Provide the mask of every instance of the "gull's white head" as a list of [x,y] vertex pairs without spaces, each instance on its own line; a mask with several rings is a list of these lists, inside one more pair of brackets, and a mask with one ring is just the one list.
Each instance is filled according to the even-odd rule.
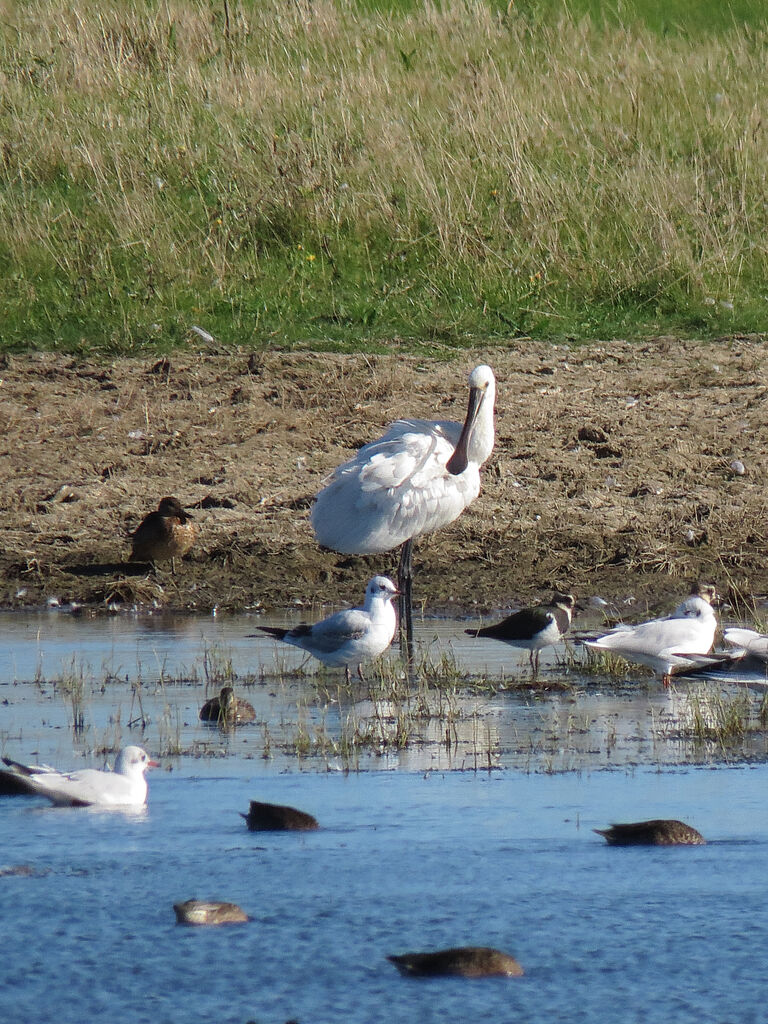
[[382,599],[386,601],[392,600],[398,593],[397,589],[393,583],[388,577],[382,576],[375,576],[369,582],[366,591],[366,604],[375,599]]
[[143,776],[146,770],[151,767],[159,767],[158,762],[151,760],[143,749],[134,745],[128,745],[120,751],[115,762],[114,772],[126,776]]

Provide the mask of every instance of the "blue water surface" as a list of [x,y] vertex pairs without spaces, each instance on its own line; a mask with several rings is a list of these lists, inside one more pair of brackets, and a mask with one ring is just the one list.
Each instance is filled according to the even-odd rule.
[[[766,944],[768,824],[766,766],[548,774],[383,772],[263,774],[244,762],[238,777],[184,769],[153,772],[147,812],[136,815],[50,807],[34,797],[0,800],[1,867],[28,865],[36,874],[1,877],[4,955],[0,960],[0,1019],[25,1024],[115,1021],[185,1024],[192,1021],[325,1022],[457,1021],[688,1022],[763,1021],[768,990],[759,954]],[[460,944],[489,944],[513,953],[525,967],[524,979],[402,979],[385,954]],[[708,836],[706,847],[610,849],[591,828],[657,816],[682,817]],[[240,814],[253,798],[292,804],[315,814],[323,827],[315,833],[248,833]],[[195,929],[176,926],[172,903],[193,897],[233,900],[253,917],[247,925]]]

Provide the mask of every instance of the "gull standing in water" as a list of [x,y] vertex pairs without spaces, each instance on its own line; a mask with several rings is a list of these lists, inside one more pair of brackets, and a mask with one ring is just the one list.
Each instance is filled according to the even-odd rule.
[[350,679],[350,665],[356,665],[359,678],[363,680],[361,662],[380,655],[390,646],[396,627],[396,617],[391,602],[398,592],[391,580],[383,576],[374,576],[367,585],[363,608],[344,609],[315,624],[303,624],[291,629],[263,626],[259,631],[305,651],[329,667],[344,667],[348,683]]
[[397,581],[401,594],[401,620],[405,621],[407,652],[412,655],[413,637],[412,610],[412,541],[453,522],[480,493],[480,469],[493,451],[496,381],[490,366],[477,365],[469,377],[469,402],[465,423],[401,419],[392,424],[381,438],[363,446],[353,458],[336,469],[326,486],[319,493],[311,513],[311,522],[319,544],[347,554],[375,554],[402,547]]
[[538,674],[539,662],[539,652],[543,647],[555,644],[570,627],[575,601],[573,595],[554,592],[550,604],[523,608],[496,624],[478,629],[464,630],[470,636],[490,638],[506,643],[511,646],[529,651],[529,661],[534,675]]
[[30,794],[45,796],[55,804],[63,806],[86,806],[93,805],[105,808],[115,807],[123,808],[144,806],[147,796],[147,784],[144,774],[148,767],[159,767],[158,763],[150,759],[142,748],[131,745],[122,749],[116,758],[114,771],[104,771],[93,769],[85,769],[67,773],[61,773],[47,766],[26,766],[6,758],[2,758],[9,770],[0,772],[3,776],[10,776]]
[[671,676],[701,665],[701,660],[711,651],[717,626],[717,620],[712,604],[716,597],[715,588],[710,584],[697,583],[690,594],[669,617],[652,620],[633,626],[618,626],[607,634],[584,643],[591,649],[612,651],[629,661],[646,665],[662,676],[663,683],[667,687]]

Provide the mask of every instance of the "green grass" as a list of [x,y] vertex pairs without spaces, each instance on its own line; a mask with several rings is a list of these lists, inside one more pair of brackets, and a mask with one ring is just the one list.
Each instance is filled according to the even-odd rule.
[[762,116],[767,39],[764,4],[739,0],[727,5],[650,0],[599,5],[596,0],[491,2],[448,0],[435,6],[391,2],[161,0],[66,3],[39,0],[8,5],[0,30],[0,211],[5,229],[0,245],[0,348],[157,352],[200,339],[190,329],[197,325],[224,343],[374,350],[394,343],[434,351],[520,336],[570,340],[669,332],[707,335],[768,329],[768,149]]

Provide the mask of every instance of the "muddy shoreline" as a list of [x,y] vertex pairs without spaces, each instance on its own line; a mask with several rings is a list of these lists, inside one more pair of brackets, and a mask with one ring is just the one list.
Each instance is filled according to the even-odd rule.
[[[455,524],[417,543],[415,595],[426,613],[502,609],[557,588],[653,608],[675,599],[695,577],[713,580],[738,608],[768,591],[765,482],[768,445],[768,357],[761,337],[732,337],[709,343],[662,338],[642,343],[611,342],[573,348],[521,341],[446,363],[398,355],[357,357],[303,352],[253,353],[247,350],[179,352],[168,357],[90,361],[54,354],[6,356],[0,374],[0,470],[4,484],[0,508],[0,606],[8,608],[75,602],[97,609],[146,603],[194,612],[358,601],[372,572],[393,572],[397,556],[349,557],[318,548],[307,520],[312,499],[328,472],[399,416],[461,420],[465,409],[467,374],[478,361],[492,364],[499,382],[496,449],[484,472],[481,496]],[[193,510],[200,541],[172,575],[167,565],[155,573],[127,562],[130,530],[168,493]]]

